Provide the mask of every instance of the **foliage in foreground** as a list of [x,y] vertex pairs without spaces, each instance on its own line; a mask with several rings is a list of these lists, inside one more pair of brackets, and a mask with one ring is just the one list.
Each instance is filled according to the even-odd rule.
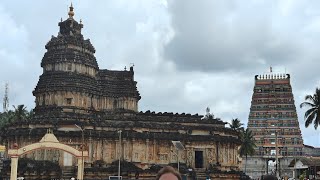
[[1,128],[11,123],[22,121],[31,120],[33,116],[33,110],[27,111],[26,106],[22,105],[18,105],[16,108],[16,106],[12,106],[14,107],[14,110],[10,110],[6,112],[1,112],[0,115],[0,128]]

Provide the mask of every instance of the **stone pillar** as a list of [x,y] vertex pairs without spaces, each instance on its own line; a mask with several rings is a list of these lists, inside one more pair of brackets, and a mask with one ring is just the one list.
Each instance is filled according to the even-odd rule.
[[84,170],[83,158],[81,157],[77,157],[78,166],[77,179],[79,180],[83,180]]
[[101,147],[100,146],[101,150],[101,151],[99,159],[104,160],[103,158],[104,150],[104,138],[102,138],[100,139],[101,145],[100,143]]
[[146,146],[145,157],[145,161],[148,162],[149,158],[148,159],[149,155],[149,139],[146,139]]
[[17,178],[18,162],[18,156],[11,156],[11,171],[10,180],[16,180]]
[[119,140],[115,140],[115,160],[118,160],[120,156],[120,144]]
[[132,162],[134,158],[135,160],[134,156],[135,156],[134,146],[136,142],[135,138],[133,138],[131,142],[132,142],[131,149],[131,162]]
[[220,161],[219,156],[219,143],[217,140],[216,145],[216,160],[217,164],[221,162],[218,161]]
[[90,131],[89,144],[89,155],[88,153],[89,157],[89,162],[93,162],[94,160],[93,161],[94,151],[94,147],[93,149],[94,145],[93,142],[95,141],[92,140],[91,133]]
[[157,145],[157,142],[154,138],[153,145],[153,154],[152,158],[153,162],[157,162],[157,156],[158,158],[156,143]]
[[268,162],[269,160],[267,158],[266,163],[266,173],[264,174],[268,174],[269,173],[268,170],[269,166],[268,168]]
[[124,138],[122,141],[123,141],[122,145],[123,143],[122,150],[122,156],[124,160],[128,160],[127,156],[128,158],[128,149],[127,148],[128,144],[127,139]]

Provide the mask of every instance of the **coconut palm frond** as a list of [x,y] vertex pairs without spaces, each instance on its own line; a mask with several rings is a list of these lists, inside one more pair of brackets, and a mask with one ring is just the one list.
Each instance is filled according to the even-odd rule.
[[306,95],[305,98],[305,102],[304,102],[300,104],[300,108],[305,107],[309,107],[309,108],[305,113],[304,117],[305,121],[305,127],[307,127],[311,124],[313,123],[314,124],[314,128],[317,129],[317,128],[320,124],[320,108],[319,110],[320,102],[320,88],[316,88],[315,94],[311,95]]

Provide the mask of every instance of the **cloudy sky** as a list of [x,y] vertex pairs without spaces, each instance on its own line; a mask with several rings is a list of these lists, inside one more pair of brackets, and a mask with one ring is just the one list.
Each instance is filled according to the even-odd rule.
[[[122,69],[134,62],[135,75],[142,98],[139,104],[139,110],[144,111],[178,112],[205,114],[205,107],[210,107],[212,113],[225,121],[229,121],[233,118],[238,118],[245,124],[247,124],[255,74],[267,73],[271,65],[276,73],[291,73],[291,81],[300,124],[305,144],[316,146],[320,146],[320,128],[317,132],[311,125],[307,130],[304,126],[303,114],[305,109],[300,109],[299,104],[304,101],[304,95],[314,93],[316,87],[320,87],[320,77],[318,73],[320,65],[320,51],[318,50],[320,42],[320,1],[286,0],[200,0],[107,0],[73,0],[76,21],[82,19],[84,25],[83,32],[85,38],[90,38],[96,49],[96,57],[101,69]],[[0,96],[3,97],[5,83],[10,82],[10,105],[24,104],[29,108],[34,108],[34,99],[32,92],[42,72],[40,62],[45,51],[44,47],[51,37],[57,35],[60,18],[66,19],[70,1],[64,0],[34,0],[30,1],[10,0],[0,0]]]

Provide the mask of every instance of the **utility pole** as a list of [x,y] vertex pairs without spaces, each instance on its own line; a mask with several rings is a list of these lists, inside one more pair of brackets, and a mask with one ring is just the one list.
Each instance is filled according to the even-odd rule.
[[81,156],[82,160],[82,166],[83,170],[82,173],[82,177],[83,179],[84,171],[84,157],[83,152],[85,147],[84,142],[84,129],[82,129],[82,146],[81,150],[82,158]]
[[82,173],[82,177],[79,178],[82,178],[82,179],[79,180],[83,180],[83,173],[84,175],[83,169],[84,171],[84,157],[83,153],[84,149],[84,129],[79,126],[76,124],[75,125],[76,127],[81,130],[82,134],[82,138],[81,153],[82,167],[83,168]]
[[296,155],[296,150],[294,147],[293,152],[294,160],[293,173],[293,178],[296,179],[296,166],[297,162]]
[[3,112],[7,112],[8,111],[9,103],[8,90],[9,92],[9,85],[7,82],[5,85],[5,94],[3,100]]
[[276,143],[275,141],[276,145],[276,177],[278,178],[279,177],[278,166],[278,133],[276,129],[275,133],[276,139]]
[[120,130],[118,131],[119,135],[119,155],[118,170],[118,180],[120,180],[120,174],[121,168],[120,170],[121,160],[122,149],[121,142],[121,134],[122,130]]

